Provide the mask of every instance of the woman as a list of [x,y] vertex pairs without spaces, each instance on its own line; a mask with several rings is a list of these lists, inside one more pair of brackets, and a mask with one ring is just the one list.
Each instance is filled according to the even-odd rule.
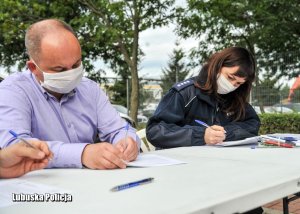
[[[148,122],[146,132],[147,138],[154,146],[162,148],[168,148],[186,146],[193,146],[219,143],[225,141],[238,140],[257,135],[260,125],[260,121],[256,113],[247,101],[249,96],[252,84],[255,78],[256,66],[254,57],[247,49],[239,47],[231,47],[216,53],[211,56],[201,70],[198,76],[182,82],[175,84],[163,98],[155,112]],[[209,128],[199,124],[194,120],[199,120],[209,125]]]

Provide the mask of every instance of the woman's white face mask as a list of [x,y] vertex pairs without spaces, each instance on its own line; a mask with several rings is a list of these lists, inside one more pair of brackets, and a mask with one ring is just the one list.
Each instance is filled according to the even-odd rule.
[[217,79],[217,84],[218,88],[217,93],[220,94],[227,94],[237,89],[239,87],[235,87],[221,72]]
[[41,86],[51,91],[63,94],[69,93],[71,91],[81,82],[83,75],[83,67],[82,62],[77,68],[66,71],[55,73],[49,73],[45,72],[39,68],[35,62],[34,63],[39,69],[43,74],[44,80],[45,81],[41,82]]

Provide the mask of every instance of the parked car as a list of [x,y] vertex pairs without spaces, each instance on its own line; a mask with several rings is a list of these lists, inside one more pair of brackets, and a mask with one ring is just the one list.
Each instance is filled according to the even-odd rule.
[[148,122],[148,118],[146,116],[142,115],[137,115],[138,124],[139,123],[147,123]]
[[291,109],[286,107],[269,106],[271,107],[265,107],[264,109],[266,114],[267,113],[291,113],[295,112]]
[[[286,107],[274,106],[264,106],[263,109],[264,109],[264,113],[292,113],[295,112],[291,109]],[[257,114],[261,114],[262,113],[260,107],[258,106],[252,106],[256,112]]]
[[121,105],[113,104],[111,105],[119,112],[120,116],[128,122],[134,127],[136,127],[136,125],[134,121],[128,114],[128,109],[125,107]]
[[291,109],[296,112],[300,113],[300,103],[290,103],[282,104],[278,103],[280,104],[276,104],[273,106],[280,107],[286,107]]

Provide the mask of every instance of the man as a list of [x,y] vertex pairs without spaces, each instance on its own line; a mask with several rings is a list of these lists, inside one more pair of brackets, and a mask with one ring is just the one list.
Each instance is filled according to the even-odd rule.
[[[122,120],[117,112],[111,105],[105,93],[99,88],[98,84],[86,78],[82,78],[83,72],[80,44],[71,27],[60,20],[50,19],[36,22],[28,28],[25,38],[25,43],[29,58],[27,62],[28,71],[8,76],[0,85],[0,113],[2,117],[0,123],[0,146],[5,147],[17,141],[9,135],[8,131],[12,129],[23,138],[32,138],[46,141],[54,154],[54,159],[49,163],[48,167],[78,168],[85,167],[93,169],[103,169],[126,168],[125,162],[135,160],[138,154],[140,141],[131,126],[126,130],[126,122]],[[99,137],[101,144],[95,141]]]
[[52,152],[49,150],[48,146],[45,142],[39,141],[29,141],[33,148],[29,146],[22,142],[14,144],[2,150],[0,148],[0,178],[12,178],[21,176],[31,171],[45,168],[53,156]]

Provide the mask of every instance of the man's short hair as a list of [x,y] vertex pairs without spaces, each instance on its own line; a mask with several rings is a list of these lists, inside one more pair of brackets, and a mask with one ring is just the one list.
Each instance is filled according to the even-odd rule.
[[27,53],[28,54],[30,58],[34,58],[37,61],[41,50],[41,42],[45,35],[52,32],[63,30],[65,30],[71,32],[76,38],[76,34],[70,25],[61,20],[55,19],[47,19],[35,23],[29,26],[26,31],[25,38],[25,45]]

